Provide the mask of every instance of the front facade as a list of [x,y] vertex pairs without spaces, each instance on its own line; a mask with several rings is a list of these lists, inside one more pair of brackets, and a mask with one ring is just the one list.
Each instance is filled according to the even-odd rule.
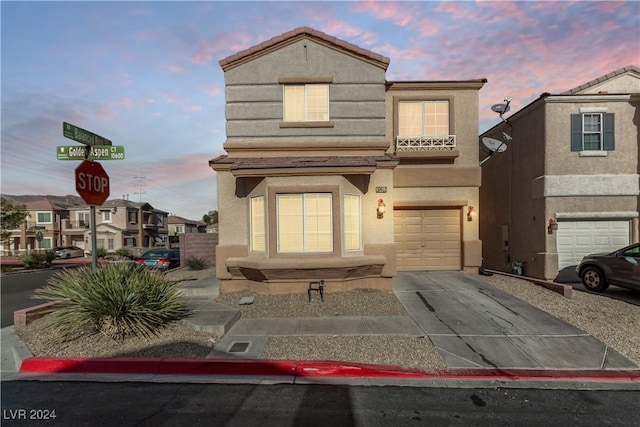
[[[59,246],[76,246],[91,252],[91,229],[90,207],[77,198],[54,196],[21,196],[27,199],[24,203],[27,208],[27,217],[19,229],[13,230],[9,243],[3,249],[3,253],[17,255],[40,249],[47,250]],[[156,209],[147,203],[136,203],[125,200],[108,200],[102,206],[96,207],[96,245],[110,252],[126,247],[136,253],[164,242],[168,234],[167,212]],[[16,203],[21,204],[20,199]]]
[[640,67],[628,66],[560,94],[545,94],[481,136],[502,140],[504,131],[513,138],[506,152],[494,155],[482,168],[481,204],[486,207],[481,218],[481,233],[485,267],[512,272],[513,263],[523,264],[526,275],[553,280],[560,274],[573,274],[575,266],[586,254],[612,251],[639,240],[638,212],[640,208],[639,164]]
[[[389,59],[304,26],[220,61],[225,74],[227,137],[224,147],[227,153],[209,162],[218,175],[219,239],[216,255],[216,270],[224,291],[250,288],[259,292],[306,292],[309,281],[325,280],[331,291],[358,287],[391,289],[391,279],[399,269],[424,269],[430,266],[458,270],[479,265],[480,258],[477,221],[463,221],[465,209],[478,201],[479,171],[475,146],[478,121],[477,92],[485,81],[405,84],[385,81]],[[438,248],[425,249],[430,241],[429,235],[439,239]],[[416,260],[434,254],[427,264]],[[438,181],[439,171],[449,177]],[[432,113],[430,102],[440,110]],[[433,117],[440,125],[433,129]],[[441,256],[449,249],[451,257]]]

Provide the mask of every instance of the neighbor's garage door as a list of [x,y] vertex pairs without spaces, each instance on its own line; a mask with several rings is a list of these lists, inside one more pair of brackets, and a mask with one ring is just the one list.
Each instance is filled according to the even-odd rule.
[[421,270],[461,270],[461,236],[460,211],[456,209],[430,209],[428,210],[394,210],[394,230],[397,253],[397,268],[402,271]]
[[585,255],[601,252],[610,252],[630,244],[630,221],[558,221],[557,240],[558,260],[559,270],[566,267],[578,264]]

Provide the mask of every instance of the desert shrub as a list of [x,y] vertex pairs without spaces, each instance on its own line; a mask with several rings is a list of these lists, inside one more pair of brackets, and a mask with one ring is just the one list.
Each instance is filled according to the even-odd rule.
[[121,248],[116,251],[116,255],[122,258],[131,258],[132,256],[132,251],[127,248]]
[[207,261],[202,258],[191,256],[186,261],[187,266],[192,270],[203,270],[207,265]]
[[44,288],[37,289],[35,298],[56,302],[51,311],[52,326],[58,333],[57,340],[61,342],[79,336],[100,333],[115,339],[121,339],[129,335],[139,335],[147,337],[155,334],[156,330],[164,325],[184,317],[187,313],[186,305],[174,283],[165,279],[164,275],[156,271],[141,268],[129,263],[115,263],[92,267],[83,267],[75,269],[66,269],[54,274]]
[[55,259],[55,252],[51,251],[35,251],[23,256],[19,259],[24,263],[25,267],[30,268],[38,268],[49,267]]

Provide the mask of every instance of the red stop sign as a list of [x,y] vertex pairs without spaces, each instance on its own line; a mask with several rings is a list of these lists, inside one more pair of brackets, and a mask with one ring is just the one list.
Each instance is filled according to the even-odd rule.
[[87,204],[92,205],[100,206],[106,201],[110,194],[109,185],[109,177],[101,165],[97,162],[85,160],[75,169],[76,187],[76,191],[83,199]]

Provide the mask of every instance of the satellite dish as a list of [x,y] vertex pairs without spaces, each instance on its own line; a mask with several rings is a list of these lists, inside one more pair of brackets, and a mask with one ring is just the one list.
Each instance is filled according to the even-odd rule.
[[510,109],[509,103],[505,103],[507,104],[495,104],[491,107],[492,111],[497,112],[495,113],[503,114],[509,111]]
[[506,151],[507,147],[506,143],[503,142],[492,138],[484,137],[482,139],[483,144],[492,152],[502,152]]

